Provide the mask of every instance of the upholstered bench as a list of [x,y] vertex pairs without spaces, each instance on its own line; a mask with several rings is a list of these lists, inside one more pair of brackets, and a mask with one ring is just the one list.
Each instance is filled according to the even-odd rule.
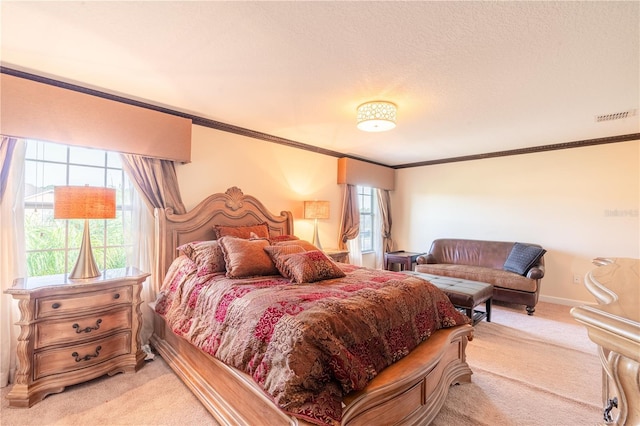
[[[402,271],[405,273],[417,276],[429,281],[442,290],[449,298],[454,306],[464,309],[468,317],[471,318],[474,325],[486,317],[488,323],[491,319],[491,305],[493,293],[493,285],[488,283],[457,278],[441,276],[412,271]],[[485,304],[485,311],[475,310],[476,306],[484,302]]]

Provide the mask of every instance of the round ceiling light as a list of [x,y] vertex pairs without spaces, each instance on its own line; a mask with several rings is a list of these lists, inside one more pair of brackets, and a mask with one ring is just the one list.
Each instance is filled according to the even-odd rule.
[[357,109],[357,127],[361,130],[371,132],[378,132],[390,130],[396,127],[396,116],[397,106],[393,103],[385,101],[374,101],[361,104]]

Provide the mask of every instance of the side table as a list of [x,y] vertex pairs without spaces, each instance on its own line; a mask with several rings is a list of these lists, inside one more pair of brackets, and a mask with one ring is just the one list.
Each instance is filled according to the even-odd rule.
[[21,318],[18,324],[21,329],[17,347],[19,365],[16,375],[16,381],[8,395],[9,406],[25,408],[31,406],[50,394],[62,392],[67,386],[83,382],[107,374],[112,375],[119,372],[134,372],[143,366],[145,354],[142,350],[139,333],[143,321],[140,308],[142,283],[150,274],[142,272],[135,268],[107,269],[97,278],[69,280],[66,275],[57,275],[16,279],[12,287],[4,291],[18,300]]
[[398,251],[390,252],[385,253],[384,258],[384,268],[387,270],[394,270],[393,264],[400,264],[400,270],[413,270],[413,264],[415,264],[418,256],[419,256],[425,253],[408,252],[402,250]]
[[323,252],[329,257],[336,262],[344,263],[348,263],[348,258],[349,252],[348,250],[332,249],[324,249]]

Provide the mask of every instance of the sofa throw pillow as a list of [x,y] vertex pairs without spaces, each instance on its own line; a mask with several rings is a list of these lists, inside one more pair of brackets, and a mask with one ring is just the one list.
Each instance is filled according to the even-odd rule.
[[524,276],[533,265],[537,263],[540,258],[546,253],[546,250],[539,247],[516,242],[513,247],[503,267],[504,270],[514,272]]
[[183,253],[197,265],[198,276],[219,272],[224,272],[226,267],[225,262],[224,255],[220,246],[217,240],[212,240],[210,241],[196,241],[184,244],[177,248],[177,250]]
[[341,278],[345,276],[345,274],[338,265],[319,250],[313,250],[281,256],[279,264],[282,269],[281,274],[290,278],[293,283],[310,283],[328,279]]
[[269,242],[263,239],[251,240],[228,236],[224,236],[219,240],[224,256],[226,267],[226,276],[230,278],[243,278],[256,276],[275,275],[279,273],[269,255],[265,252],[264,247],[268,246]]

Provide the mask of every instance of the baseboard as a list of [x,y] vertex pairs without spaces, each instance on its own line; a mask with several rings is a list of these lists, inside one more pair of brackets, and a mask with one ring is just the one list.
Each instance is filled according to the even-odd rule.
[[570,306],[574,307],[575,306],[592,305],[596,305],[597,303],[593,301],[582,301],[557,297],[540,295],[539,297],[539,301],[556,304]]

